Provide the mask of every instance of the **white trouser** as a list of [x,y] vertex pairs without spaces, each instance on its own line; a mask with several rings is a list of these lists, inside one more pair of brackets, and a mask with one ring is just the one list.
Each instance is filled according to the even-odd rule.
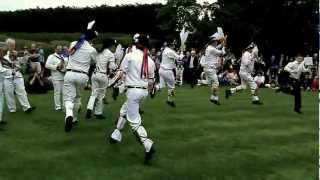
[[127,91],[127,101],[125,102],[121,108],[120,112],[120,116],[117,123],[117,129],[115,129],[111,135],[111,136],[114,140],[121,141],[121,136],[122,138],[121,132],[120,132],[124,126],[125,122],[125,117],[124,119],[123,115],[126,114],[126,119],[129,123],[134,133],[139,140],[143,145],[145,148],[145,152],[149,152],[153,144],[153,141],[147,137],[147,133],[145,129],[142,125],[142,121],[139,112],[140,103],[148,96],[148,92],[146,89],[130,88]]
[[260,98],[256,95],[257,85],[250,73],[240,71],[239,75],[241,79],[241,85],[240,85],[235,88],[231,88],[231,92],[234,93],[238,91],[244,90],[248,87],[246,86],[249,85],[251,92],[252,97],[252,101],[258,101],[259,99]]
[[160,78],[160,87],[161,89],[167,86],[169,90],[170,89],[174,89],[175,87],[175,80],[173,70],[166,69],[160,68],[159,72]]
[[23,78],[17,78],[5,78],[4,81],[4,91],[8,108],[10,112],[16,112],[15,93],[19,102],[22,107],[23,111],[25,111],[29,108],[31,107],[28,100],[27,94],[25,89],[24,80]]
[[175,90],[175,80],[173,70],[169,70],[161,68],[160,68],[159,72],[160,78],[160,86],[159,88],[161,89],[167,86],[168,88],[168,101],[174,101],[173,96],[174,98]]
[[103,100],[105,96],[108,83],[108,78],[106,74],[98,73],[94,73],[92,76],[91,80],[92,86],[91,85],[92,91],[92,92],[88,102],[87,109],[93,110],[94,108],[94,113],[95,115],[99,115],[103,114]]
[[216,68],[205,68],[204,71],[206,75],[208,84],[215,88],[218,88],[219,86],[219,82],[217,74],[217,72]]
[[81,90],[83,90],[86,85],[88,81],[88,77],[86,74],[68,71],[65,76],[64,79],[63,95],[66,111],[66,117],[71,116],[73,117],[73,121],[77,121],[77,114],[81,106]]
[[55,110],[63,109],[62,108],[62,106],[63,102],[62,104],[63,89],[64,81],[62,80],[52,80],[53,85],[54,89],[54,98]]
[[241,79],[241,85],[240,85],[236,87],[238,91],[239,90],[246,89],[248,84],[251,90],[255,90],[257,89],[257,85],[250,73],[242,72],[240,72],[239,75]]

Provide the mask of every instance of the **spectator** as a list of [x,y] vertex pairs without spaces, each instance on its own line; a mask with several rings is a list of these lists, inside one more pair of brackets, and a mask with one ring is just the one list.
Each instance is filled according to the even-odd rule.
[[275,55],[272,55],[270,59],[270,65],[269,78],[270,84],[275,86],[277,85],[278,77],[278,72],[279,66],[277,61]]
[[318,75],[316,76],[315,76],[312,82],[311,89],[313,91],[319,91],[319,79]]
[[188,72],[184,70],[188,68],[186,67],[188,62],[188,58],[189,59],[191,55],[190,51],[186,51],[185,55],[182,60],[183,62],[184,69],[183,74],[183,80],[187,82],[188,83],[190,83],[190,78],[189,80]]
[[263,72],[258,72],[256,76],[255,75],[254,80],[259,88],[262,88],[266,86],[264,86],[265,84],[265,75],[264,77]]
[[44,49],[40,46],[37,48],[37,50],[39,54],[39,62],[41,63],[42,67],[44,67],[45,61],[44,53]]
[[199,61],[198,62],[198,57],[196,55],[196,51],[192,49],[191,54],[188,58],[185,64],[185,68],[186,80],[190,83],[192,88],[196,85],[197,77],[197,72]]
[[40,76],[42,68],[41,69],[40,59],[40,55],[37,49],[36,44],[32,44],[31,47],[31,48],[27,56],[28,58],[29,69],[28,71],[31,75],[35,76],[37,74],[39,76]]
[[233,66],[231,65],[226,73],[226,79],[229,85],[235,86],[239,85],[238,80],[239,82],[239,78],[237,74],[233,68]]

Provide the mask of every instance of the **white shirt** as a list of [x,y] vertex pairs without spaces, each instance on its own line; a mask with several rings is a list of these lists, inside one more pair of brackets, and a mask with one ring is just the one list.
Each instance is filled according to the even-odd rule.
[[220,57],[224,55],[225,53],[225,49],[224,47],[220,50],[212,45],[210,45],[206,48],[205,55],[205,67],[208,68],[215,68],[220,67],[220,63],[219,61]]
[[191,56],[190,59],[189,68],[194,68],[194,58],[196,58]]
[[255,63],[253,55],[250,52],[246,51],[245,51],[242,56],[241,60],[240,73],[247,73],[252,74],[254,70],[254,61]]
[[[75,70],[84,72],[88,73],[91,63],[96,61],[97,52],[95,48],[91,46],[91,44],[87,41],[85,41],[81,47],[72,55],[70,56],[69,61],[67,67],[67,69]],[[76,43],[77,42],[72,42],[70,47],[73,47]]]
[[108,49],[105,49],[102,53],[98,54],[96,60],[96,72],[105,73],[103,74],[107,73],[107,68],[109,62],[109,68],[113,70],[116,68],[115,61],[115,57],[113,53]]
[[141,71],[143,60],[143,51],[142,51],[138,49],[127,54],[124,58],[120,68],[126,74],[125,77],[125,82],[126,86],[135,86],[148,88],[148,83],[150,79],[154,79],[155,65],[154,61],[149,57],[148,59],[149,79],[143,78],[141,78]]
[[300,77],[303,71],[304,72],[308,72],[308,70],[304,65],[304,61],[299,64],[298,61],[294,61],[289,63],[285,66],[284,70],[290,73],[290,77],[296,79],[300,79]]
[[[46,68],[51,70],[51,75],[53,80],[64,80],[64,73],[60,71],[57,70],[58,65],[60,65],[61,61],[64,61],[64,66],[65,68],[68,62],[68,59],[66,58],[64,58],[56,53],[53,54],[49,55],[45,65]],[[63,68],[62,71],[64,70]]]
[[23,76],[21,72],[20,73],[21,64],[19,60],[19,57],[17,60],[13,61],[11,60],[9,54],[11,53],[8,51],[6,56],[4,56],[4,59],[8,62],[14,64],[14,67],[10,66],[11,67],[7,67],[3,62],[2,65],[1,72],[5,73],[4,74],[4,78],[9,79],[9,78],[13,78],[13,76],[16,78],[22,78]]
[[165,47],[165,48],[162,53],[162,59],[160,67],[167,70],[171,70],[176,68],[176,60],[182,59],[183,57],[178,55],[176,52],[168,47]]

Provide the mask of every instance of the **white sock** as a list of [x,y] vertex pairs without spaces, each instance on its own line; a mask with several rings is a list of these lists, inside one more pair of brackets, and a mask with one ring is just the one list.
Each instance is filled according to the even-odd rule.
[[68,101],[66,101],[65,104],[66,113],[66,117],[72,116],[73,118],[73,112],[74,104],[72,102]]
[[149,139],[145,139],[147,140],[143,141],[143,145],[145,148],[146,152],[150,152],[151,148],[153,144],[153,141]]
[[122,136],[121,132],[117,129],[115,129],[111,135],[111,138],[119,142],[121,142],[122,138]]
[[125,124],[126,124],[126,119],[124,117],[120,116],[117,123],[117,126],[116,126],[118,130],[122,130],[123,129]]
[[211,95],[210,99],[213,100],[218,101],[219,99],[219,97],[214,95]]

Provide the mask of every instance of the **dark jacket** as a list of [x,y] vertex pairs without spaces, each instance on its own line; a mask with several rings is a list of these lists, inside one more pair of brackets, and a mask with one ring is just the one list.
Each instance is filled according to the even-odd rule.
[[[199,64],[199,60],[197,56],[195,56],[193,62],[194,69],[197,69]],[[187,69],[189,69],[189,65],[191,60],[191,55],[187,60],[185,64],[184,63],[184,68]]]

